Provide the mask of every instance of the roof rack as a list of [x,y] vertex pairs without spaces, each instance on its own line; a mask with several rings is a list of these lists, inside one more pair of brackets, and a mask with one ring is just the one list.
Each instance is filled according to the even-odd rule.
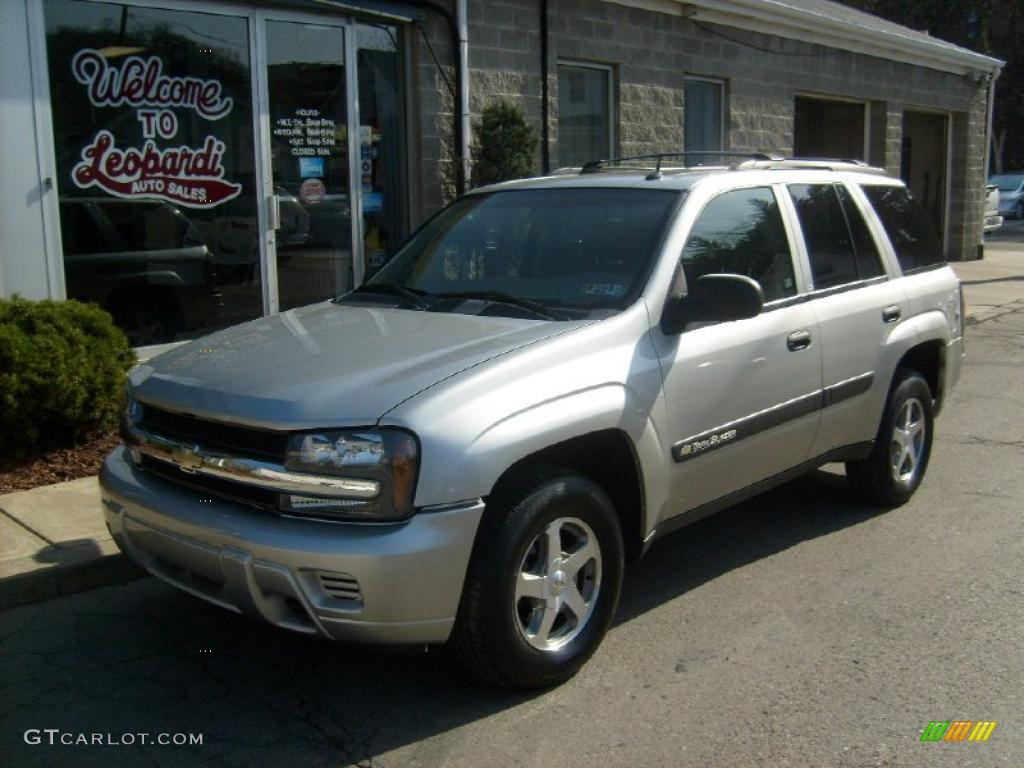
[[852,171],[877,175],[887,175],[887,171],[882,168],[874,167],[859,159],[838,158],[800,157],[792,158],[773,158],[767,161],[755,159],[740,164],[738,168],[748,170],[811,170]]
[[[677,157],[688,158],[692,156],[705,156],[742,158],[749,161],[758,161],[765,162],[778,161],[784,159],[779,157],[773,157],[763,153],[758,153],[727,151],[692,151],[688,152],[660,153],[630,156],[590,161],[584,164],[580,170],[580,174],[598,173],[604,167],[625,162],[648,160],[656,160],[655,166],[646,178],[650,180],[656,180],[662,177],[661,168],[663,159]],[[696,167],[684,165],[684,168]]]

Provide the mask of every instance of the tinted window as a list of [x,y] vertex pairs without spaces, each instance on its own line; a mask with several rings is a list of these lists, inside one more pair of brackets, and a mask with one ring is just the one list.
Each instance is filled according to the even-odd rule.
[[553,306],[584,309],[621,308],[632,301],[641,288],[667,222],[679,199],[679,193],[666,191],[593,188],[566,188],[562,189],[537,189],[470,195],[456,202],[422,229],[371,279],[370,283],[396,283],[431,294],[459,292],[498,291]]
[[857,261],[858,274],[861,279],[865,279],[882,275],[884,271],[877,245],[862,215],[845,186],[837,185],[836,190],[839,196],[850,230]]
[[812,185],[790,185],[788,189],[796,207],[811,265],[815,289],[823,289],[858,281],[858,276],[855,255],[849,229],[834,186],[830,184]]
[[878,215],[887,233],[904,272],[941,263],[945,260],[937,237],[923,210],[903,187],[867,185],[862,187]]
[[754,188],[727,192],[713,199],[700,214],[685,245],[681,260],[688,285],[692,285],[701,275],[719,273],[745,275],[759,282],[766,302],[795,295],[796,287],[791,252],[776,198],[771,188]]

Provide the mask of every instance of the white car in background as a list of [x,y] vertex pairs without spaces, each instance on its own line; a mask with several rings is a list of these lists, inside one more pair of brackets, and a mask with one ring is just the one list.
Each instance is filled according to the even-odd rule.
[[1018,219],[1024,219],[1024,172],[1012,172],[994,175],[989,178],[989,183],[997,185],[999,192],[999,214],[1005,217],[1010,217]]
[[989,184],[986,188],[986,194],[984,212],[983,231],[987,234],[996,230],[1002,226],[1004,219],[999,210],[1000,199],[998,186],[994,184]]

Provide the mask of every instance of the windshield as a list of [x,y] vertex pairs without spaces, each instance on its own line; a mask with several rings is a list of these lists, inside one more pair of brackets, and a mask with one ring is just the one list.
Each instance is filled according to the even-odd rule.
[[1024,180],[1024,174],[1009,174],[1005,175],[998,175],[990,177],[989,182],[998,186],[1000,191],[1008,192],[1015,191],[1020,187],[1022,180]]
[[455,202],[418,232],[367,284],[399,286],[428,295],[475,294],[505,295],[551,307],[574,310],[621,309],[636,299],[647,277],[657,245],[680,195],[679,191],[565,187],[554,189],[514,190],[467,196]]

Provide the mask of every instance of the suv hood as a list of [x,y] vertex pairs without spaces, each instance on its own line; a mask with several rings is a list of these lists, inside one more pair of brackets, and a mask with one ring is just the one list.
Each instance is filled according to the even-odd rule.
[[131,378],[133,395],[143,402],[202,417],[280,429],[294,429],[373,424],[394,406],[444,379],[507,352],[571,330],[588,322],[553,322],[383,308],[349,307],[324,302],[235,326],[173,349],[134,370]]

